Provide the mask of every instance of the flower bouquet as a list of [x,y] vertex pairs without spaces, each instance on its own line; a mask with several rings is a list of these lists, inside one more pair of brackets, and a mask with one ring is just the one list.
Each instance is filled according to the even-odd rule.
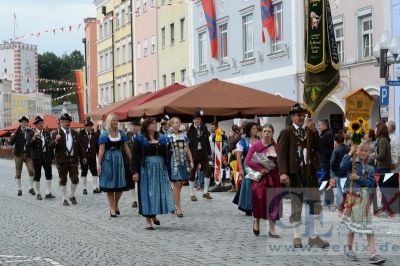
[[[258,152],[254,153],[251,159],[253,161],[258,164],[262,165],[266,170],[268,172],[274,168],[275,167],[275,163],[271,160],[268,157],[265,153],[256,153]],[[246,167],[246,171],[247,173],[246,178],[249,178],[253,180],[258,181],[261,179],[262,175],[260,172],[256,171],[249,167]]]
[[367,135],[369,130],[368,125],[368,123],[364,118],[360,117],[356,119],[351,121],[348,127],[348,132],[350,135],[351,140],[353,145],[357,145],[361,144],[363,138],[366,133]]

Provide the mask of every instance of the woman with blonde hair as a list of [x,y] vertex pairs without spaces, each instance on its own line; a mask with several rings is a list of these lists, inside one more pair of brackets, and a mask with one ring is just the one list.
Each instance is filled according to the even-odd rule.
[[183,184],[188,179],[190,170],[194,167],[192,155],[188,146],[189,141],[188,137],[179,130],[181,126],[181,120],[177,117],[172,117],[169,121],[169,127],[173,130],[166,135],[168,140],[169,146],[168,152],[170,172],[170,179],[173,183],[173,191],[174,199],[176,206],[176,211],[177,217],[182,218],[183,216],[180,201],[180,195]]
[[105,129],[102,130],[99,140],[98,167],[98,171],[100,178],[100,190],[107,193],[107,197],[110,208],[110,216],[114,218],[120,214],[118,203],[122,195],[122,193],[126,188],[126,181],[123,154],[125,151],[130,161],[131,155],[127,142],[128,138],[124,131],[118,129],[118,117],[114,114],[109,114],[106,120],[106,124]]

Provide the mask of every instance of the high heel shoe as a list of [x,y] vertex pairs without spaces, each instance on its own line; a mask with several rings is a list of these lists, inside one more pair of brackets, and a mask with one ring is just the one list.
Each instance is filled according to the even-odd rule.
[[255,230],[254,226],[256,222],[254,219],[253,224],[253,232],[255,236],[259,236],[260,232],[260,230]]
[[272,238],[280,238],[280,236],[276,234],[272,234],[271,232],[268,232],[268,235]]
[[116,214],[112,214],[110,209],[110,215],[112,218],[116,218],[118,216]]

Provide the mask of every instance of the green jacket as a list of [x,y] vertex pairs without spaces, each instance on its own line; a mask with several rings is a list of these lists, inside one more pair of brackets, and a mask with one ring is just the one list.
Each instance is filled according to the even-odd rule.
[[390,142],[385,138],[379,138],[377,148],[376,160],[377,162],[377,168],[391,168],[391,151]]

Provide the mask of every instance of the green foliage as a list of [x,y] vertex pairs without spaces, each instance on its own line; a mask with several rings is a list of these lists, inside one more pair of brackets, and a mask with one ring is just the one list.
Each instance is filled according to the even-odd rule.
[[[75,82],[73,72],[73,70],[80,69],[84,66],[84,57],[80,51],[76,50],[68,54],[70,55],[65,54],[60,57],[51,52],[46,52],[42,54],[39,54],[38,58],[39,78],[54,80],[59,80],[66,81]],[[67,85],[54,84],[50,83],[43,82],[39,82],[39,89],[58,88],[67,87]],[[65,101],[70,101],[73,103],[77,103],[76,95],[72,95],[52,102],[53,106],[61,104]],[[54,98],[59,97],[68,93],[63,91],[53,91],[48,93]]]

